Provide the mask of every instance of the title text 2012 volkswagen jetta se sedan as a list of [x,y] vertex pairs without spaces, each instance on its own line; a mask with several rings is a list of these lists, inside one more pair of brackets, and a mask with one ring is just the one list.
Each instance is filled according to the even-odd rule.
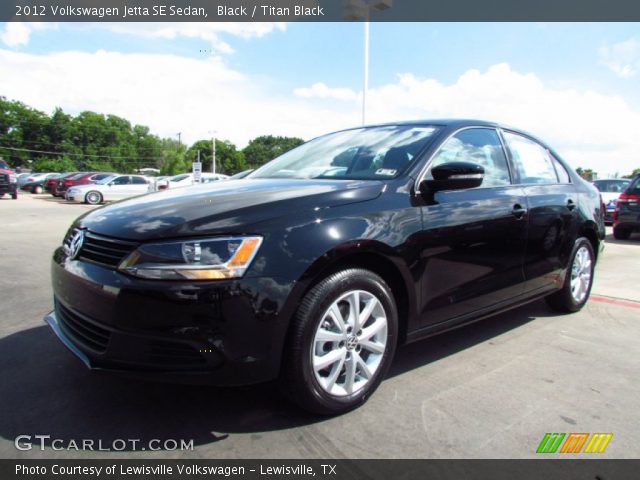
[[326,414],[344,412],[364,402],[380,384],[398,346],[543,297],[558,311],[578,311],[588,299],[596,260],[604,237],[603,215],[597,189],[580,179],[551,149],[527,134],[486,122],[456,120],[390,124],[351,129],[316,138],[261,167],[245,179],[145,195],[93,210],[76,220],[53,257],[52,268],[55,310],[45,318],[61,340],[90,368],[179,381],[203,381],[227,386],[279,379],[284,391],[305,409]]

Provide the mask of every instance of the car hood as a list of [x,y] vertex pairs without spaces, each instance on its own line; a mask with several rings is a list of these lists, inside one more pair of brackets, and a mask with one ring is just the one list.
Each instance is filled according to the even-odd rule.
[[99,234],[134,240],[146,240],[215,234],[260,233],[254,229],[257,223],[301,211],[327,208],[374,199],[381,194],[385,184],[381,181],[341,180],[255,179],[229,181],[151,193],[106,206],[92,211],[79,219],[77,225]]

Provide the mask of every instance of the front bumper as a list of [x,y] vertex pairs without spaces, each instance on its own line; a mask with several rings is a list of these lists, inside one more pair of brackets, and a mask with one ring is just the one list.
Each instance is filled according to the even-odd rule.
[[188,383],[203,383],[221,385],[242,385],[271,380],[278,375],[288,320],[282,309],[290,290],[286,283],[279,284],[278,279],[250,278],[235,281],[182,283],[141,280],[124,275],[112,269],[84,261],[69,260],[60,249],[56,252],[52,266],[55,310],[44,318],[64,345],[90,369],[154,380]]

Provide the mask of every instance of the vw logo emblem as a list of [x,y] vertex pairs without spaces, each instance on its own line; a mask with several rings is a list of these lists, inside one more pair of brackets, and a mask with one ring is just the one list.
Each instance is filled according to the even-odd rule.
[[80,251],[83,244],[84,238],[84,230],[78,230],[73,236],[69,242],[68,253],[69,257],[71,260],[75,259],[78,255]]
[[357,346],[358,342],[358,338],[354,335],[348,337],[346,342],[346,346],[347,350],[352,350]]

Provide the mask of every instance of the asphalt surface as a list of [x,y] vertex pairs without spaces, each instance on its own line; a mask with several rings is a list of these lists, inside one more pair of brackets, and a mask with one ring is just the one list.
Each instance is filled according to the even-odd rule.
[[[609,233],[606,248],[597,270],[591,301],[579,314],[557,315],[541,301],[486,320],[400,349],[387,379],[364,407],[340,417],[327,419],[310,416],[283,402],[273,384],[231,389],[146,383],[89,373],[44,324],[41,317],[52,309],[49,269],[50,256],[74,218],[92,207],[68,204],[45,195],[24,194],[16,201],[0,198],[0,458],[8,458],[518,458],[532,458],[545,432],[610,432],[614,435],[602,458],[639,458],[640,450],[640,234],[627,241],[615,241]],[[52,450],[52,439],[59,439],[58,446],[94,440],[94,448],[112,446],[114,440],[127,440],[124,452]],[[193,441],[193,450],[140,451],[151,439]],[[18,435],[50,435],[42,452],[37,445],[27,452],[16,449],[13,441]],[[135,450],[129,446],[140,438]]]

